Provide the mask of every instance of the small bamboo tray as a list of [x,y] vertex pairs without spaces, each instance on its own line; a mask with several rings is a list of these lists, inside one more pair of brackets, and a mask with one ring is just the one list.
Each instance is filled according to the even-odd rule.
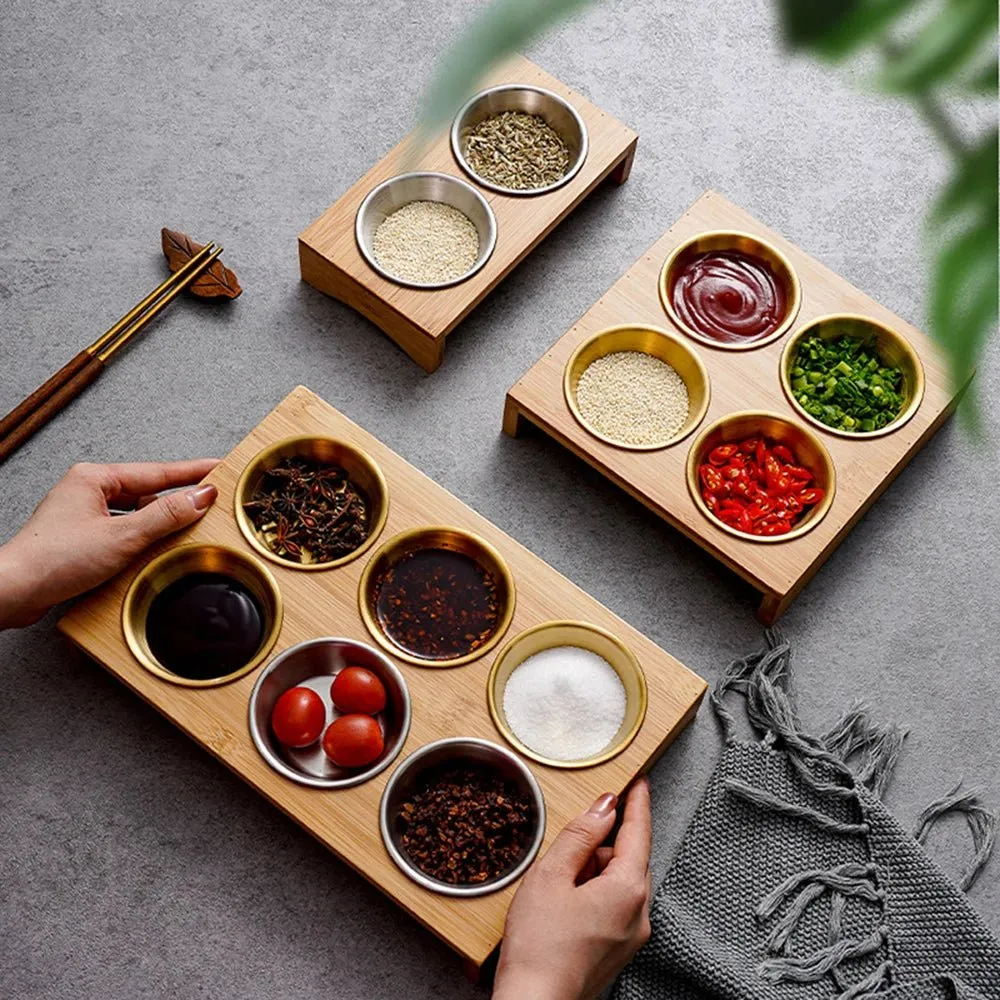
[[[503,278],[607,177],[621,185],[629,175],[637,141],[637,134],[525,58],[516,56],[488,75],[482,87],[505,83],[524,83],[552,91],[570,103],[583,119],[589,134],[589,152],[579,172],[568,183],[544,195],[520,196],[499,194],[479,185],[462,171],[452,155],[447,131],[431,140],[416,159],[411,153],[414,139],[408,136],[298,236],[302,280],[357,310],[388,334],[409,356],[428,372],[436,370],[443,358],[446,337]],[[480,271],[457,285],[436,291],[404,287],[382,277],[369,266],[356,246],[354,231],[356,213],[367,194],[379,184],[396,175],[416,169],[446,173],[470,182],[494,209],[497,225],[497,240],[493,254]]]
[[498,646],[466,666],[434,670],[394,659],[408,684],[412,701],[412,725],[401,754],[387,770],[357,787],[332,791],[304,787],[276,773],[257,752],[248,729],[248,699],[261,668],[219,687],[187,688],[159,678],[139,664],[127,647],[121,625],[122,599],[140,563],[73,608],[58,625],[71,640],[452,947],[473,967],[481,966],[501,940],[505,917],[515,886],[473,899],[453,899],[421,888],[399,870],[385,851],[378,827],[379,800],[388,777],[414,749],[447,735],[480,737],[505,745],[490,716],[486,684],[494,659],[507,640],[544,620],[573,619],[598,625],[617,635],[635,654],[645,673],[648,700],[644,722],[632,742],[616,758],[579,770],[555,769],[526,760],[543,788],[548,815],[544,849],[563,825],[604,791],[620,792],[653,762],[694,715],[705,690],[705,682],[542,561],[305,388],[296,388],[209,476],[219,489],[219,499],[201,522],[141,560],[184,542],[213,542],[255,556],[234,520],[234,493],[240,473],[260,449],[290,435],[328,435],[362,448],[380,465],[388,484],[388,519],[374,547],[354,561],[329,571],[305,572],[268,562],[285,603],[283,623],[271,656],[296,643],[318,636],[343,636],[375,645],[358,610],[358,586],[363,570],[380,543],[409,528],[441,523],[476,532],[500,552],[513,574],[518,592],[512,623]]
[[[718,194],[709,190],[655,243],[507,393],[503,424],[505,432],[515,437],[531,424],[555,438],[762,592],[758,617],[768,625],[777,619],[859,519],[952,412],[960,396],[951,386],[946,364],[931,339]],[[802,425],[806,422],[789,404],[779,380],[780,357],[788,339],[814,318],[833,313],[862,314],[894,329],[906,339],[922,361],[925,382],[923,400],[910,421],[879,438],[853,440],[809,425],[828,450],[837,473],[837,489],[830,509],[814,528],[800,537],[766,545],[736,537],[707,519],[689,494],[685,467],[689,450],[701,430],[725,414],[747,410],[769,410]],[[623,324],[646,324],[677,332],[703,361],[710,380],[710,402],[707,413],[691,435],[658,451],[632,451],[604,443],[585,430],[574,417],[563,395],[564,367],[578,346],[600,330]],[[788,258],[801,283],[802,305],[789,333],[754,349],[734,351],[706,346],[688,337],[671,323],[658,295],[660,270],[671,252],[690,238],[712,230],[736,230],[768,241]]]

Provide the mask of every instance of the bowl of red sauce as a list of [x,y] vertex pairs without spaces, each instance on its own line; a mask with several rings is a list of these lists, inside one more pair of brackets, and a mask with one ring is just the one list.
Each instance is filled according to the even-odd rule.
[[797,539],[818,525],[832,506],[836,488],[836,473],[832,458],[818,436],[802,423],[768,411],[743,411],[728,414],[705,428],[692,445],[687,458],[687,481],[692,500],[704,516],[722,531],[750,542],[772,543]]
[[669,255],[660,273],[659,288],[661,302],[673,323],[692,338],[714,347],[732,350],[757,348],[779,338],[790,329],[800,308],[801,291],[798,279],[788,259],[769,243],[749,234],[736,231],[719,231],[700,234],[682,243]]

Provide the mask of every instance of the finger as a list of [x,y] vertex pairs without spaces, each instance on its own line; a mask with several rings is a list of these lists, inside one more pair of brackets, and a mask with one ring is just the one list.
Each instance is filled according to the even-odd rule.
[[218,465],[219,459],[207,458],[163,463],[130,463],[112,464],[99,467],[105,494],[109,502],[124,497],[137,498],[170,489],[190,485],[198,482]]
[[646,880],[650,861],[652,830],[649,785],[647,779],[641,778],[631,788],[626,799],[622,823],[615,841],[613,863],[616,868],[621,868],[626,875]]
[[140,509],[121,518],[114,519],[116,524],[123,524],[133,539],[137,549],[142,549],[157,540],[190,525],[202,517],[217,497],[217,488],[209,483],[189,489],[167,493]]
[[615,850],[611,847],[600,847],[595,854],[596,868],[598,874],[604,870],[613,858]]
[[583,870],[588,861],[611,830],[615,819],[616,796],[606,792],[594,802],[590,809],[574,818],[558,835],[538,865],[540,871],[574,881]]
[[135,504],[135,509],[141,509],[156,501],[160,496],[157,494],[152,494],[144,496],[138,498]]

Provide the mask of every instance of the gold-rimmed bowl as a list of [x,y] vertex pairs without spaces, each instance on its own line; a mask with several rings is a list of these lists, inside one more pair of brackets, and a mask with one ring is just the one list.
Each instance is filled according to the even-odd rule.
[[[554,768],[573,769],[591,767],[611,759],[628,747],[642,726],[647,708],[647,688],[644,673],[634,653],[617,637],[605,629],[582,621],[559,620],[542,623],[523,631],[508,642],[498,655],[491,669],[487,683],[487,697],[489,710],[496,727],[506,741],[523,755],[537,762]],[[586,758],[567,760],[546,756],[521,740],[513,731],[506,717],[503,706],[505,688],[510,677],[527,658],[547,649],[568,646],[585,649],[601,657],[614,669],[624,687],[626,698],[625,716],[616,734],[601,752]]]
[[[198,688],[217,686],[243,677],[262,663],[275,643],[282,625],[283,607],[281,594],[272,575],[266,566],[252,556],[222,545],[192,543],[175,547],[156,557],[142,567],[128,588],[122,607],[122,626],[127,645],[140,664],[151,673],[162,679],[182,686]],[[180,675],[159,662],[150,648],[146,633],[146,620],[153,600],[166,588],[183,577],[202,573],[218,574],[232,579],[249,590],[259,605],[263,618],[263,637],[257,651],[247,663],[224,675],[210,678],[193,678]]]
[[[749,233],[735,230],[721,230],[701,233],[683,242],[670,253],[661,269],[658,284],[661,303],[672,322],[688,336],[711,347],[727,350],[748,350],[761,347],[782,337],[793,325],[801,305],[801,287],[798,277],[786,256],[770,243]],[[786,290],[786,314],[780,325],[768,335],[744,342],[726,342],[706,335],[686,324],[677,313],[672,304],[672,292],[678,269],[692,257],[711,251],[734,251],[756,257],[768,264]]]
[[[737,538],[754,543],[775,543],[791,541],[802,536],[819,524],[832,505],[836,490],[836,472],[831,456],[817,435],[809,428],[791,419],[766,411],[742,411],[726,415],[705,428],[692,444],[688,454],[686,469],[688,489],[696,506],[715,527]],[[740,531],[719,519],[707,506],[703,498],[698,469],[712,449],[723,444],[740,441],[761,435],[774,444],[782,444],[791,449],[798,463],[813,472],[813,485],[825,491],[823,499],[807,511],[787,534],[773,536],[759,536]]]
[[[453,155],[458,164],[478,185],[502,194],[516,196],[529,196],[545,194],[561,187],[574,178],[582,167],[588,152],[588,132],[581,116],[571,104],[553,92],[540,87],[524,84],[505,84],[486,89],[473,96],[458,112],[451,127],[450,140]],[[531,189],[508,188],[485,179],[474,170],[465,157],[463,146],[466,132],[484,120],[507,111],[514,111],[540,116],[560,137],[568,148],[570,157],[567,172],[551,184]]]
[[[245,539],[254,550],[268,560],[289,568],[310,571],[329,570],[343,565],[359,557],[372,546],[383,529],[388,515],[389,500],[387,483],[380,468],[366,452],[344,441],[327,437],[306,435],[285,438],[263,449],[252,458],[241,474],[236,487],[234,502],[236,522]],[[336,559],[323,562],[302,563],[282,556],[271,549],[243,509],[243,505],[251,499],[264,474],[285,458],[300,457],[326,465],[336,465],[343,469],[368,500],[370,531],[364,542],[352,551]]]
[[[369,632],[378,644],[398,659],[417,666],[446,668],[460,666],[478,659],[497,645],[510,625],[515,608],[515,584],[510,569],[498,551],[484,539],[474,533],[450,526],[427,526],[403,532],[387,540],[374,554],[364,569],[359,583],[358,598],[360,614]],[[468,556],[491,574],[496,582],[499,611],[497,626],[490,638],[470,653],[450,658],[432,658],[419,656],[401,646],[383,629],[378,617],[377,606],[379,587],[385,573],[402,559],[416,552],[433,549],[444,549]]]
[[[858,314],[828,314],[813,320],[803,326],[790,338],[783,351],[780,364],[780,381],[789,403],[803,419],[826,432],[843,438],[864,440],[881,437],[897,430],[907,423],[917,411],[923,398],[925,382],[923,366],[918,355],[908,340],[890,327],[872,318]],[[807,338],[814,335],[828,341],[845,336],[872,343],[881,363],[901,369],[903,377],[904,406],[896,418],[884,427],[870,431],[850,431],[830,426],[808,412],[796,398],[792,387],[791,378],[799,345]]]
[[[588,338],[574,352],[564,368],[563,391],[568,407],[576,420],[587,432],[607,444],[627,450],[649,451],[668,447],[685,438],[701,423],[710,404],[710,383],[706,367],[696,352],[679,337],[662,328],[641,324],[624,324],[605,329]],[[590,425],[580,411],[577,398],[577,390],[581,377],[593,362],[608,354],[631,351],[649,355],[670,365],[684,381],[688,394],[688,415],[681,427],[672,435],[664,440],[645,444],[632,444],[607,436]]]

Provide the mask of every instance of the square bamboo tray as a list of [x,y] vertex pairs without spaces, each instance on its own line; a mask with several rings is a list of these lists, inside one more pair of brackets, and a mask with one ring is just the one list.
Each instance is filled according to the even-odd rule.
[[[605,627],[630,647],[644,669],[649,701],[644,722],[632,743],[610,762],[579,770],[555,769],[527,762],[543,789],[548,814],[544,850],[566,822],[604,791],[621,792],[654,762],[695,713],[706,688],[704,681],[546,564],[308,390],[299,386],[231,452],[209,478],[220,489],[217,503],[197,525],[155,550],[195,541],[223,544],[254,555],[233,519],[234,491],[240,472],[260,449],[286,436],[306,434],[333,436],[362,448],[380,465],[389,486],[389,519],[372,549],[354,561],[330,571],[307,572],[268,563],[284,599],[284,618],[272,657],[291,645],[322,635],[345,636],[375,645],[357,610],[360,574],[380,543],[411,527],[442,523],[473,531],[493,544],[511,567],[517,590],[514,618],[502,642],[541,621],[572,618]],[[396,661],[409,687],[413,705],[411,730],[399,758],[387,770],[355,788],[327,791],[300,786],[273,771],[255,749],[248,728],[248,699],[260,669],[219,687],[185,688],[154,676],[132,657],[122,632],[121,607],[129,582],[155,551],[72,609],[58,625],[72,641],[453,948],[473,967],[481,966],[501,940],[506,912],[516,885],[489,895],[468,899],[446,897],[421,888],[398,869],[385,850],[378,828],[379,797],[391,773],[411,751],[442,736],[476,736],[504,744],[487,709],[486,679],[497,649],[463,667],[437,670]]]
[[[503,422],[504,431],[514,437],[531,425],[549,434],[718,559],[763,593],[757,616],[768,625],[777,619],[856,523],[953,410],[961,393],[953,391],[946,363],[931,339],[715,192],[707,191],[545,354],[507,393]],[[727,413],[751,409],[767,410],[804,424],[785,396],[779,380],[779,362],[787,339],[813,318],[836,312],[864,314],[891,327],[907,339],[922,361],[925,379],[924,399],[908,423],[883,437],[855,441],[813,428],[828,450],[837,471],[837,487],[831,510],[807,535],[774,544],[762,544],[732,536],[708,520],[694,502],[687,488],[685,465],[688,453],[700,430]],[[675,444],[656,451],[635,452],[605,444],[583,429],[571,413],[563,392],[564,367],[575,349],[598,331],[620,324],[639,323],[676,331],[659,299],[658,278],[665,260],[676,247],[697,234],[714,230],[739,230],[768,241],[786,256],[801,281],[802,305],[790,332],[756,349],[735,351],[707,347],[677,331],[705,364],[710,380],[711,398],[708,412],[694,433]]]
[[[544,237],[607,177],[621,185],[629,175],[637,141],[637,134],[525,58],[517,56],[486,76],[483,87],[504,83],[523,83],[548,89],[568,101],[582,117],[589,134],[589,152],[579,173],[563,186],[547,194],[532,196],[502,195],[481,186],[463,172],[452,155],[447,131],[431,140],[415,159],[411,154],[413,135],[401,142],[298,236],[301,277],[319,290],[351,306],[387,333],[409,356],[428,372],[436,370],[443,358],[446,337]],[[380,276],[364,260],[354,240],[355,215],[368,192],[390,177],[416,169],[449,173],[471,183],[494,209],[497,225],[497,245],[484,267],[465,282],[440,290],[423,290],[404,287]]]

